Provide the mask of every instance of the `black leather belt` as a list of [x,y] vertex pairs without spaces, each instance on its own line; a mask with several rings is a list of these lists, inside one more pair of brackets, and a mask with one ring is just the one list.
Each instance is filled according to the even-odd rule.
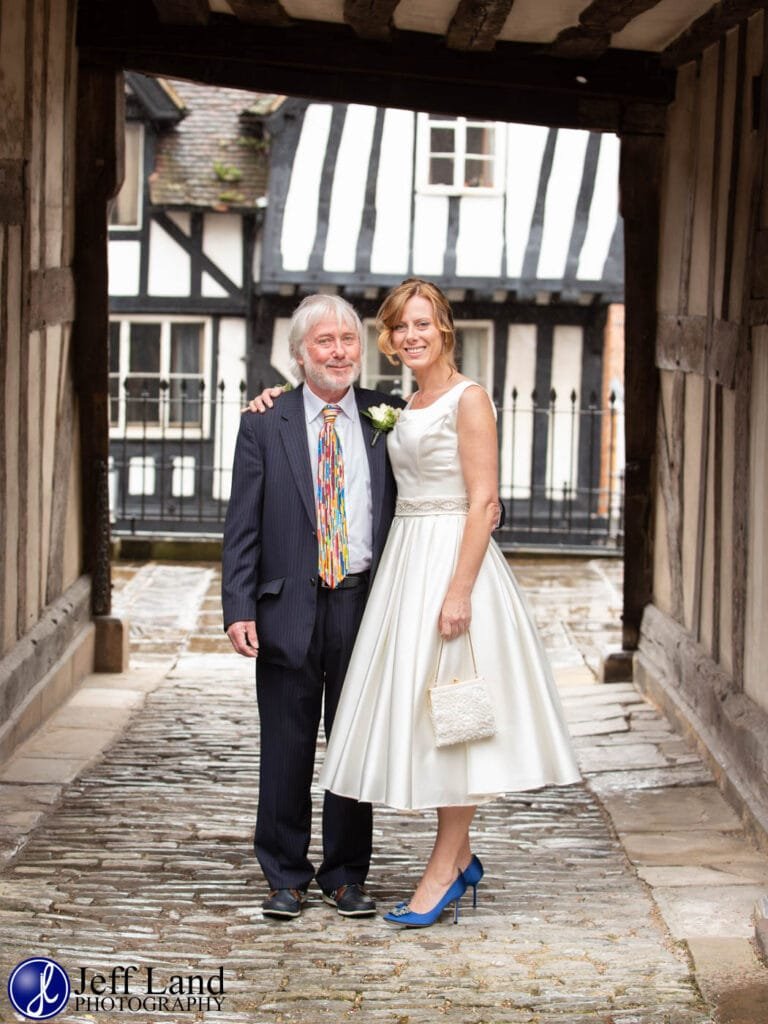
[[370,574],[369,569],[358,573],[351,573],[346,576],[337,584],[335,588],[331,588],[324,580],[320,580],[320,584],[321,588],[330,590],[351,589],[363,585],[367,585]]

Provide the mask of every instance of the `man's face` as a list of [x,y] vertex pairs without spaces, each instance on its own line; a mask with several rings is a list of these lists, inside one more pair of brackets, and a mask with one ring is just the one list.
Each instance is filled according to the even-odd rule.
[[357,380],[361,371],[361,343],[356,329],[351,325],[337,322],[334,317],[319,322],[305,334],[297,361],[304,371],[308,383],[315,392],[343,392]]

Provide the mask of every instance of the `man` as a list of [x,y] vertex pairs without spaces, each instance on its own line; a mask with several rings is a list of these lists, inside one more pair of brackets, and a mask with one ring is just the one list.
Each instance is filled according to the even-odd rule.
[[360,375],[362,326],[355,310],[337,296],[315,295],[305,298],[293,314],[289,336],[290,353],[304,385],[280,397],[276,408],[264,415],[246,412],[242,418],[234,459],[231,497],[225,527],[222,565],[224,626],[236,652],[256,659],[257,697],[261,727],[260,786],[254,848],[270,888],[262,913],[277,919],[298,917],[311,879],[316,878],[326,900],[343,916],[374,915],[375,903],[363,888],[371,856],[372,807],[326,792],[323,809],[323,860],[317,872],[308,858],[311,816],[311,786],[318,726],[323,702],[325,732],[329,735],[368,590],[384,545],[394,509],[395,487],[384,444],[373,445],[374,428],[361,412],[381,402],[403,405],[397,398],[352,387]]

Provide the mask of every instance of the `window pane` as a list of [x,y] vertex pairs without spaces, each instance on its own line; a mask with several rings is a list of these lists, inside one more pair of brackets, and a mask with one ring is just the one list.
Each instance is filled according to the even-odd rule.
[[117,425],[119,421],[119,410],[120,388],[119,376],[111,375],[109,379],[109,412],[111,425]]
[[456,331],[457,344],[456,351],[457,364],[461,372],[472,379],[484,385],[487,383],[488,357],[488,327],[477,327],[457,326]]
[[130,329],[130,344],[129,367],[130,372],[147,373],[160,373],[160,335],[161,327],[159,323],[132,323]]
[[183,379],[175,378],[170,381],[169,396],[169,424],[173,426],[187,425],[202,426],[202,396],[199,378]]
[[121,323],[112,321],[109,325],[109,370],[113,373],[118,373],[120,368],[119,363],[120,333]]
[[493,187],[494,181],[493,162],[489,160],[475,159],[467,159],[465,165],[465,187]]
[[454,177],[454,163],[453,159],[447,158],[432,158],[430,161],[430,167],[429,184],[436,185],[453,185]]
[[171,325],[171,361],[170,370],[171,374],[182,373],[201,373],[203,323],[176,323]]
[[495,131],[493,127],[483,126],[468,126],[466,133],[466,150],[467,154],[476,155],[493,155],[495,151]]
[[143,126],[136,122],[128,122],[125,126],[125,174],[124,181],[118,194],[111,206],[109,220],[111,225],[137,226],[139,222],[139,198],[141,194],[142,180],[141,155]]
[[455,132],[449,128],[438,128],[432,127],[430,133],[430,151],[433,153],[453,153],[455,150]]
[[159,421],[159,405],[160,383],[159,378],[128,377],[125,382],[125,393],[127,397],[126,408],[126,423],[135,425],[139,424],[156,425]]

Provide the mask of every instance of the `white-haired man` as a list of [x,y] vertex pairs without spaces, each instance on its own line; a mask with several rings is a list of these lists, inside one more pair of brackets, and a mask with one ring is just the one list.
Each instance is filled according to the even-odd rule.
[[363,411],[381,402],[402,406],[400,399],[355,387],[362,366],[361,323],[353,307],[338,296],[315,295],[305,298],[293,314],[289,337],[290,351],[303,385],[281,397],[276,408],[265,416],[246,412],[242,418],[234,459],[231,497],[225,526],[222,565],[224,626],[236,652],[256,659],[257,696],[261,728],[259,801],[254,848],[271,890],[262,907],[265,916],[280,918],[298,917],[309,884],[315,877],[326,899],[345,917],[375,914],[375,902],[363,888],[371,856],[372,807],[326,792],[323,809],[323,860],[317,872],[308,857],[311,817],[311,783],[320,715],[329,734],[370,583],[382,551],[394,509],[396,492],[384,445],[373,445],[375,430]]

